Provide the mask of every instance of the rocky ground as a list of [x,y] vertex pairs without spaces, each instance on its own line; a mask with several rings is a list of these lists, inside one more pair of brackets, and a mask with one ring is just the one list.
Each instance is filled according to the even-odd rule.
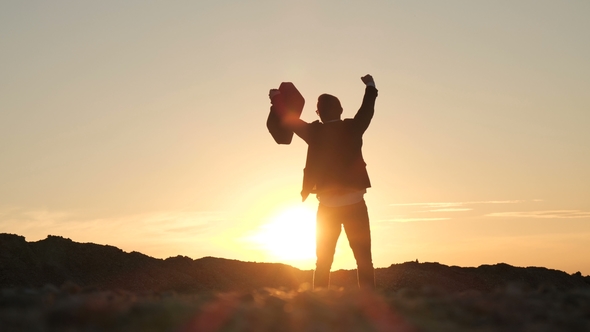
[[0,234],[0,331],[253,331],[443,331],[590,331],[590,276],[538,267],[515,267],[503,263],[473,267],[448,266],[437,263],[406,262],[376,269],[375,276],[378,291],[369,293],[358,292],[355,270],[341,270],[331,273],[332,290],[313,291],[307,286],[312,279],[312,271],[303,271],[284,264],[246,262],[210,257],[196,259],[180,256],[160,260],[135,252],[127,253],[115,247],[88,243],[78,243],[66,238],[51,236],[37,242],[27,242],[24,237],[12,234]]
[[248,292],[211,293],[135,292],[111,290],[84,289],[72,283],[65,283],[61,288],[49,285],[40,288],[3,288],[0,294],[0,331],[380,331],[590,331],[590,289],[561,290],[543,287],[533,290],[527,290],[514,284],[489,292],[472,291],[450,292],[428,287],[413,289],[404,288],[396,291],[379,291],[372,293],[340,289],[312,291],[303,287],[297,291],[266,288]]

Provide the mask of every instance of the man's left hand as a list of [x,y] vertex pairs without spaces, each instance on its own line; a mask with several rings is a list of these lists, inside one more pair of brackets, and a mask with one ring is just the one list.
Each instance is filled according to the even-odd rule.
[[370,85],[375,86],[375,83],[373,77],[370,75],[368,74],[360,78],[366,85]]

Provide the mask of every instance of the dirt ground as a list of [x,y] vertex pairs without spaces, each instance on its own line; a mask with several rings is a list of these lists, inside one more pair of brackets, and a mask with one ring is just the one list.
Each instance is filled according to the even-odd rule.
[[135,293],[122,291],[83,289],[73,284],[65,284],[60,288],[48,285],[39,289],[23,288],[3,288],[0,294],[0,331],[380,331],[590,331],[590,290],[586,289],[564,291],[548,288],[528,290],[512,285],[490,292],[467,291],[451,293],[427,287],[418,290],[402,289],[396,291],[364,292],[339,289],[311,291],[304,284],[299,291],[288,291],[277,289],[259,289],[251,292],[182,294],[171,292],[158,293],[154,292]]

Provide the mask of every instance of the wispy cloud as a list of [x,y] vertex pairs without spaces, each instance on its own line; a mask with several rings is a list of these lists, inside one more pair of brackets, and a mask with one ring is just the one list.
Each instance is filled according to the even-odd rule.
[[[456,202],[438,202],[416,203],[400,203],[390,204],[390,206],[413,206],[429,208],[445,208],[462,206],[466,205],[481,204],[512,204],[526,202],[526,200],[491,200],[489,201],[478,201]],[[533,200],[536,201],[542,201],[540,200]]]
[[141,223],[144,227],[158,229],[156,230],[171,232],[178,232],[201,233],[227,219],[223,212],[213,211],[172,211],[170,212],[162,212],[149,215],[145,215],[135,216],[134,219]]
[[474,209],[469,208],[442,208],[440,209],[435,209],[427,211],[429,212],[457,212],[470,211]]
[[74,211],[28,210],[20,208],[0,209],[0,226],[3,230],[20,234],[34,234],[35,238],[49,234],[57,235],[72,234],[102,234],[109,233],[113,236],[128,236],[135,233],[135,237],[161,237],[163,233],[175,233],[186,237],[203,234],[217,227],[228,219],[225,212],[219,211],[163,211],[152,213],[124,215],[105,217],[90,217]]
[[421,210],[413,212],[417,213],[444,212],[462,212],[471,211],[474,209],[466,206],[469,205],[498,204],[513,204],[525,202],[527,201],[523,200],[490,200],[488,201],[476,201],[454,202],[436,202],[414,203],[402,203],[390,204],[390,206],[405,207],[415,207]]
[[[406,212],[407,216],[395,217],[390,219],[382,220],[380,221],[399,222],[431,221],[452,219],[447,217],[439,217],[442,213],[463,212],[472,211],[477,208],[478,205],[495,205],[516,204],[530,202],[539,202],[544,200],[538,199],[531,200],[498,200],[476,201],[443,202],[431,202],[409,203],[399,203],[389,204],[392,206],[404,208],[405,207],[413,211]],[[435,217],[412,217],[413,214],[435,213]],[[492,215],[496,216],[500,216],[500,214],[489,214],[488,216]]]
[[524,218],[561,219],[584,218],[590,218],[590,212],[577,210],[546,210],[542,211],[529,211],[509,212],[505,212],[491,213],[484,216],[491,217],[503,217],[520,218]]
[[58,235],[80,242],[89,242],[113,245],[127,251],[139,251],[145,254],[156,257],[167,257],[181,254],[199,258],[204,255],[220,255],[219,238],[232,227],[232,219],[226,211],[171,210],[148,213],[101,216],[81,213],[82,211],[29,210],[22,208],[0,208],[0,232],[12,233],[24,236],[29,241],[37,241],[43,239],[48,235]]
[[399,217],[401,218],[396,218],[379,220],[379,222],[401,222],[403,223],[408,222],[427,221],[435,221],[448,220],[451,218],[407,218]]

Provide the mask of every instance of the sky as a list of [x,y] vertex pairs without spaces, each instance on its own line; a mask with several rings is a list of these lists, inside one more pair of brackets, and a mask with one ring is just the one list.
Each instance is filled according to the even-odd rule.
[[[1,1],[0,9],[0,232],[24,235],[28,241],[37,241],[51,234],[82,242],[106,244],[160,258],[181,255],[197,258],[211,256],[250,261],[286,263],[303,269],[313,269],[314,214],[318,203],[313,195],[303,204],[300,195],[306,145],[296,137],[291,145],[276,145],[265,126],[269,109],[268,90],[292,81],[307,100],[302,119],[314,121],[317,96],[326,92],[341,98],[345,117],[352,117],[360,105],[365,87],[359,77],[372,73],[379,91],[373,122],[365,134],[363,152],[373,187],[365,195],[371,219],[374,264],[377,268],[412,260],[462,266],[505,263],[517,266],[539,266],[590,275],[590,37],[590,1],[376,1],[145,1],[55,1]],[[355,262],[345,238],[341,237],[332,269],[355,269]]]

